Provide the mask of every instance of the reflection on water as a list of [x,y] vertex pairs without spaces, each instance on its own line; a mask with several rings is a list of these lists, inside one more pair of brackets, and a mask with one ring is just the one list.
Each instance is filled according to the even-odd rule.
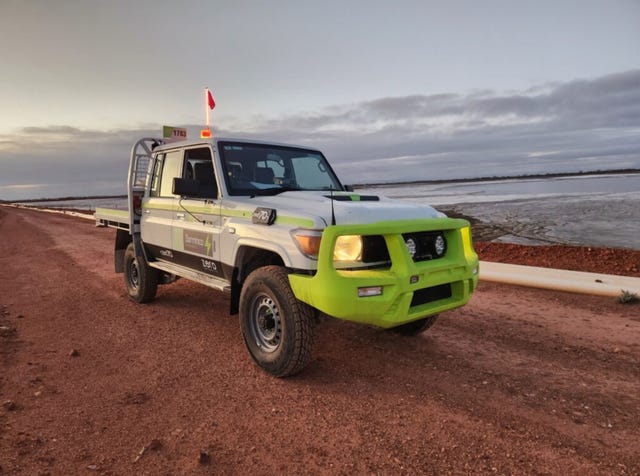
[[82,199],[60,200],[36,202],[24,202],[23,205],[41,207],[64,208],[71,208],[83,210],[93,211],[97,208],[104,208],[127,209],[127,202],[126,198],[97,198],[93,199]]
[[544,179],[529,179],[425,185],[371,187],[365,192],[440,206],[472,217],[499,230],[497,241],[533,244],[555,243],[640,249],[640,174],[606,175]]
[[[517,179],[476,182],[446,183],[427,185],[385,185],[356,190],[361,193],[382,195],[452,209],[503,230],[502,236],[497,240],[524,243],[555,243],[633,248],[640,250],[640,174],[604,175],[540,179]],[[75,208],[93,210],[97,207],[127,209],[126,199],[111,199],[69,200],[57,202],[41,202],[39,206]]]
[[408,185],[389,185],[372,187],[365,190],[369,193],[375,193],[391,197],[408,199],[428,203],[433,205],[481,202],[509,201],[534,198],[594,195],[617,193],[625,193],[640,192],[640,174],[627,174],[623,175],[604,175],[539,179],[519,179],[472,182],[448,183],[425,185],[414,184]]

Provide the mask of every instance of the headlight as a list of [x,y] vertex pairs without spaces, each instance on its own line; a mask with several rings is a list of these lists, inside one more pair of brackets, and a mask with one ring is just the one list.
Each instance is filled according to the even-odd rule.
[[333,257],[334,261],[356,261],[361,260],[363,246],[362,241],[362,237],[358,235],[342,235],[337,238],[334,250],[334,255]]
[[293,238],[300,251],[306,256],[312,259],[316,259],[317,260],[321,243],[322,231],[318,230],[297,229],[290,232]]

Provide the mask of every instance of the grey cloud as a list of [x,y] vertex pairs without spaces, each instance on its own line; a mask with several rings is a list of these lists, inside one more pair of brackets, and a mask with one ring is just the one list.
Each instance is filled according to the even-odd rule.
[[[582,80],[561,84],[549,84],[509,95],[497,95],[490,91],[475,92],[466,96],[453,94],[383,98],[348,106],[328,108],[313,115],[291,116],[254,124],[253,133],[266,138],[276,136],[281,140],[319,145],[336,156],[338,162],[405,156],[422,156],[427,158],[435,154],[452,153],[458,158],[470,153],[487,157],[504,158],[503,170],[493,170],[497,173],[509,174],[514,162],[539,151],[558,150],[554,155],[557,160],[566,162],[557,166],[581,170],[580,158],[587,159],[595,154],[606,157],[608,151],[619,160],[619,149],[633,163],[640,141],[634,132],[640,127],[640,69],[589,80]],[[602,165],[615,167],[615,163]],[[626,159],[620,163],[629,164]]]
[[80,129],[74,127],[68,126],[61,126],[37,127],[25,127],[20,130],[25,134],[42,135],[75,135],[83,133]]
[[[337,119],[356,118],[369,122],[374,122],[381,119],[386,120],[413,118],[430,119],[445,115],[467,115],[479,118],[493,118],[502,116],[555,118],[579,121],[585,115],[593,115],[599,117],[603,123],[612,116],[633,117],[633,113],[640,108],[640,69],[616,74],[592,80],[578,80],[562,84],[548,85],[543,88],[530,90],[527,94],[496,95],[490,91],[477,92],[464,96],[453,94],[445,94],[429,96],[416,95],[396,98],[383,98],[355,105],[348,111],[343,111],[342,114],[317,115],[314,119],[317,123],[328,124]],[[635,117],[640,121],[640,116]]]
[[463,111],[461,101],[461,97],[455,94],[441,94],[432,96],[415,95],[396,98],[383,98],[363,103],[361,107],[364,116],[369,116],[373,115],[387,119],[401,119],[429,116],[437,116],[460,113]]
[[489,117],[501,116],[510,114],[515,116],[528,117],[536,116],[551,112],[545,106],[545,101],[538,98],[519,95],[514,96],[489,98],[480,99],[471,101],[466,109],[474,115]]
[[[640,69],[592,79],[540,85],[527,90],[499,94],[490,90],[474,91],[468,94],[415,95],[402,97],[387,97],[359,103],[330,106],[322,110],[278,117],[237,118],[214,130],[216,136],[260,139],[303,144],[322,149],[346,182],[382,182],[404,180],[434,179],[640,167]],[[132,130],[100,131],[84,130],[62,125],[23,128],[15,134],[0,136],[0,185],[42,183],[58,183],[69,189],[69,194],[104,193],[123,193],[129,150],[137,138],[159,134],[160,124]],[[190,136],[198,133],[199,125],[189,125]],[[7,189],[0,188],[0,199],[8,195]],[[33,189],[20,192],[33,196]]]
[[[49,196],[86,195],[124,193],[128,163],[128,156],[132,143],[140,137],[157,134],[157,127],[153,132],[149,130],[107,131],[84,130],[67,126],[54,125],[50,127],[32,127],[20,129],[10,141],[7,135],[0,137],[0,199],[39,198]],[[16,186],[47,183],[49,185],[36,188],[30,187],[21,188]]]

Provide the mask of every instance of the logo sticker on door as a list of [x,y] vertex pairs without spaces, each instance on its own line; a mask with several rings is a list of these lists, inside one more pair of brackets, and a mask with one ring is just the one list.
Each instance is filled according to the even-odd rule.
[[183,230],[183,236],[184,250],[188,252],[209,256],[213,256],[215,249],[214,243],[211,235],[212,234],[188,230]]

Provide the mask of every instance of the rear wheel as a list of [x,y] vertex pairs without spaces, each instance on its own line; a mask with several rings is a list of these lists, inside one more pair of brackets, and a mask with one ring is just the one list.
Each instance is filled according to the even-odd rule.
[[311,358],[315,326],[315,312],[313,308],[297,300],[290,287],[287,272],[282,266],[265,266],[252,272],[243,285],[240,297],[240,324],[245,344],[253,360],[262,368],[276,377],[285,377],[298,373],[307,365]]
[[129,296],[134,301],[140,303],[145,303],[153,301],[155,297],[157,289],[159,277],[159,270],[149,267],[144,259],[138,259],[135,254],[133,243],[129,243],[126,249],[124,259],[124,266],[125,282]]
[[389,329],[392,331],[401,334],[405,335],[414,336],[420,334],[428,329],[437,321],[438,314],[430,316]]

